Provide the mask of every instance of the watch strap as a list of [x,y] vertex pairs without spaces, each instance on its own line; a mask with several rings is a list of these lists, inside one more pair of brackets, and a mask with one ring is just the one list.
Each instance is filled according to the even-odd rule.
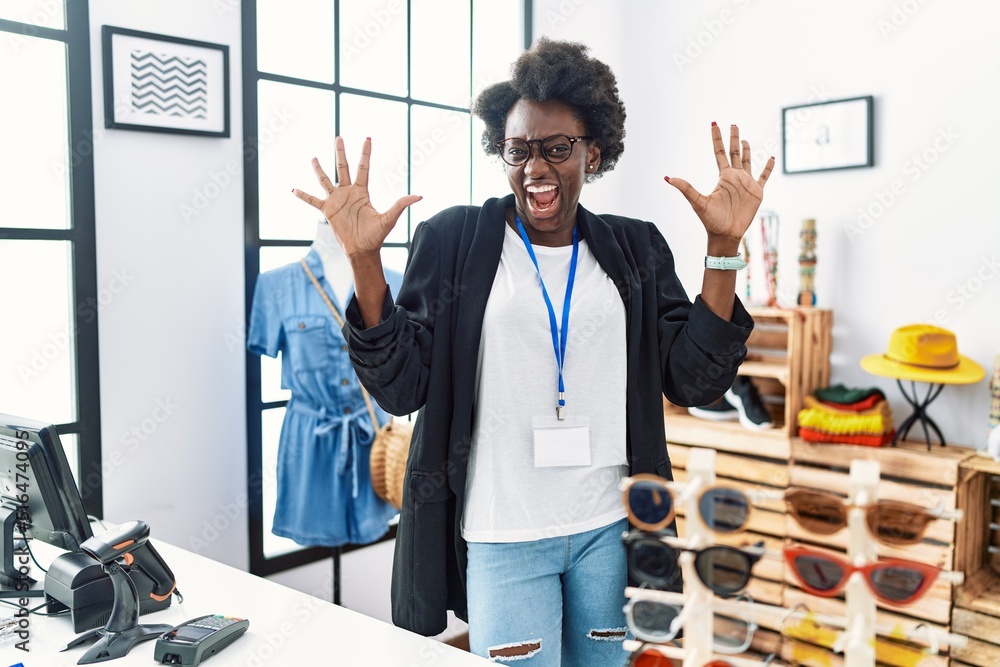
[[709,269],[724,270],[737,270],[742,269],[748,265],[742,258],[741,254],[738,254],[734,257],[727,257],[705,256],[705,268]]

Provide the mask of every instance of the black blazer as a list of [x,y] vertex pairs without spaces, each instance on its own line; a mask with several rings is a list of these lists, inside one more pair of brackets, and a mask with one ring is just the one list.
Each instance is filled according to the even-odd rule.
[[[404,486],[404,500],[396,539],[392,583],[392,616],[395,624],[421,634],[436,635],[446,628],[448,608],[466,621],[466,547],[460,529],[473,424],[473,397],[482,321],[503,246],[506,209],[514,207],[513,195],[485,202],[481,207],[461,206],[447,209],[417,227],[401,290],[395,301],[387,294],[381,323],[365,331],[356,300],[348,306],[344,332],[358,376],[383,408],[398,416],[421,410],[415,424]],[[753,321],[737,298],[731,323],[713,314],[698,297],[691,303],[675,273],[673,255],[654,224],[612,215],[597,216],[580,207],[576,223],[596,259],[618,288],[626,309],[627,359],[627,450],[630,474],[645,472],[672,478],[665,442],[662,394],[678,405],[705,405],[719,398],[732,384],[744,356]]]

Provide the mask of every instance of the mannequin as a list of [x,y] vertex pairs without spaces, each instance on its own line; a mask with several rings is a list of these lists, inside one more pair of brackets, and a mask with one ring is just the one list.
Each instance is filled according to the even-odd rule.
[[336,298],[338,307],[342,312],[353,292],[353,272],[349,261],[340,244],[326,220],[320,220],[317,224],[317,231],[312,247],[317,251],[323,266],[325,277]]
[[[276,473],[277,500],[271,532],[306,546],[338,547],[347,544],[366,544],[383,537],[396,510],[374,493],[371,482],[369,452],[375,430],[392,418],[375,403],[376,423],[372,425],[364,396],[339,325],[309,277],[312,272],[342,315],[353,293],[353,273],[349,260],[325,220],[317,225],[315,240],[304,258],[308,273],[299,260],[261,274],[257,278],[247,338],[250,353],[282,358],[281,387],[291,391],[279,437]],[[401,273],[386,270],[386,282],[395,294],[402,283]]]

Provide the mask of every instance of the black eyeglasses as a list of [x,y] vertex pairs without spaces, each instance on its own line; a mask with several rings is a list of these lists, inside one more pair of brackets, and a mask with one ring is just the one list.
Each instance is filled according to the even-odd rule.
[[530,156],[531,144],[537,144],[540,154],[547,162],[555,164],[565,162],[571,156],[574,144],[579,141],[592,139],[592,136],[580,136],[572,137],[562,134],[558,134],[543,139],[527,140],[516,138],[509,138],[499,141],[494,144],[504,162],[512,166],[519,166],[527,162]]

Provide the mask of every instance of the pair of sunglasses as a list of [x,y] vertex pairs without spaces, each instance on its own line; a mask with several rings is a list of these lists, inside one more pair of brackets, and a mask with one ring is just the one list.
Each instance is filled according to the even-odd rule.
[[[673,658],[662,652],[661,646],[649,644],[643,644],[631,654],[627,667],[683,667],[685,661],[680,658]],[[736,667],[729,660],[716,658],[704,663],[702,667]],[[770,665],[776,654],[771,654],[760,664]]]
[[[644,642],[665,643],[675,639],[691,614],[690,607],[684,607],[647,597],[643,597],[641,593],[630,598],[624,609],[628,627],[636,639]],[[753,599],[748,595],[740,595],[733,600],[747,602],[740,605],[739,611],[721,610],[713,610],[713,651],[725,654],[737,654],[745,652],[751,645],[757,625],[753,620]]]
[[[882,544],[894,546],[908,546],[921,542],[930,523],[944,514],[940,509],[932,510],[907,502],[891,500],[880,500],[864,507],[867,527],[872,536]],[[788,511],[801,526],[810,532],[822,535],[831,535],[848,525],[849,512],[854,506],[843,498],[830,492],[801,489],[791,489],[784,494]]]
[[749,581],[754,566],[765,553],[764,542],[760,541],[752,546],[739,548],[730,546],[718,545],[702,549],[691,549],[684,546],[684,542],[677,537],[653,535],[632,529],[622,536],[626,548],[628,571],[636,581],[654,589],[668,588],[680,581],[681,573],[678,560],[681,552],[695,553],[694,566],[700,580],[715,594],[722,597],[731,597],[743,590]]
[[942,572],[941,568],[928,564],[898,559],[881,559],[859,567],[840,556],[800,546],[784,547],[785,559],[804,590],[811,594],[823,597],[834,597],[844,590],[853,572],[860,572],[877,599],[885,604],[901,606],[910,604],[922,597]]
[[[833,664],[834,659],[830,651],[841,654],[847,642],[847,633],[842,630],[825,627],[819,624],[813,614],[806,609],[806,616],[794,624],[782,623],[781,632],[782,640],[788,642],[791,651],[782,651],[782,657],[790,659],[795,664],[810,665],[816,667],[822,667]],[[936,636],[926,624],[921,623],[914,628],[918,634],[921,630],[925,632],[928,646],[921,646],[914,643],[875,637],[873,641],[876,661],[881,664],[897,667],[918,667],[927,657],[939,654],[939,645]],[[796,605],[797,609],[804,605]]]
[[[659,476],[644,473],[628,477],[622,481],[623,503],[630,521],[635,527],[648,531],[659,531],[668,526],[675,518],[677,499],[673,489],[676,485]],[[741,489],[723,485],[714,485],[701,490],[697,499],[699,517],[706,527],[717,533],[731,534],[743,531],[749,522],[752,511],[751,499]]]

